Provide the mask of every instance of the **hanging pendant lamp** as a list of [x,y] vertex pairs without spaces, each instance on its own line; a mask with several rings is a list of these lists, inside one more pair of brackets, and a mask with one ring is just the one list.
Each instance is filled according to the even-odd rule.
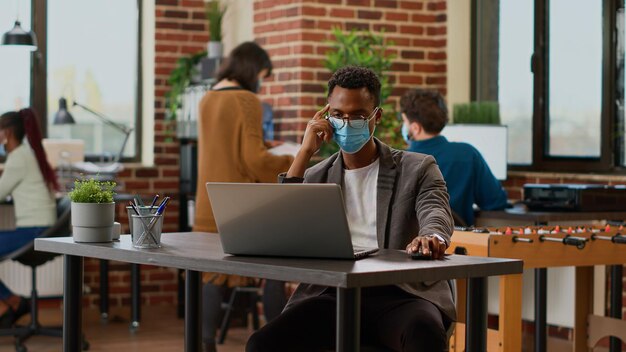
[[26,49],[33,51],[37,50],[37,40],[34,32],[28,32],[23,29],[19,20],[16,20],[14,27],[3,35],[1,45],[9,45],[20,46]]

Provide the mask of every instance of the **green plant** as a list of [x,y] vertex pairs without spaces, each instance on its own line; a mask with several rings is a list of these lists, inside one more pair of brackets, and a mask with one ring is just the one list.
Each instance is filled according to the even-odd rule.
[[216,41],[221,42],[222,38],[222,23],[224,15],[227,9],[227,6],[221,4],[220,0],[213,0],[206,3],[205,8],[205,12],[206,18],[209,23],[209,33],[211,41]]
[[459,104],[455,104],[453,107],[453,122],[456,124],[500,124],[500,118],[499,105],[497,102],[489,101],[483,101],[479,102],[474,102]]
[[181,104],[181,97],[185,89],[190,85],[192,76],[198,73],[196,66],[207,53],[204,51],[199,53],[179,58],[176,63],[176,67],[172,70],[168,79],[168,83],[171,88],[165,95],[167,112],[166,115],[166,119],[171,120],[175,120]]
[[77,203],[113,203],[114,189],[116,185],[116,182],[98,181],[92,178],[90,179],[76,180],[74,189],[68,194],[71,201]]
[[[401,135],[402,122],[397,116],[394,105],[387,102],[393,88],[387,73],[391,68],[395,55],[388,51],[389,46],[394,46],[393,42],[385,39],[382,34],[373,33],[369,31],[355,30],[345,33],[340,28],[336,27],[332,30],[335,40],[328,42],[331,48],[326,54],[324,65],[332,73],[347,65],[366,67],[374,71],[381,80],[381,106],[384,112],[381,122],[376,128],[375,135],[386,143],[394,147],[401,147],[405,145]],[[328,156],[337,151],[338,147],[333,143],[327,143],[322,146],[320,156]]]

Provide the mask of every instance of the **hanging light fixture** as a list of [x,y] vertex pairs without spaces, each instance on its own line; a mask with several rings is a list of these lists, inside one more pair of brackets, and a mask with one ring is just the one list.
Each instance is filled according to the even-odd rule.
[[2,45],[6,45],[17,46],[33,51],[37,50],[37,41],[35,33],[31,31],[27,32],[21,27],[21,23],[19,20],[19,4],[16,0],[16,7],[18,10],[14,27],[3,35],[1,43]]
[[37,40],[34,32],[28,32],[23,29],[21,25],[20,21],[15,21],[14,27],[3,35],[2,40],[2,45],[11,45],[22,46],[26,49],[33,51],[37,50]]

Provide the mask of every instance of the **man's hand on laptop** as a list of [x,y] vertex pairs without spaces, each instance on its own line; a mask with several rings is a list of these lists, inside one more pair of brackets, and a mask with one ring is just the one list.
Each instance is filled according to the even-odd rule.
[[441,259],[444,257],[446,249],[446,245],[438,236],[432,235],[425,236],[417,236],[412,242],[407,245],[406,250],[408,254],[412,254],[417,253],[421,251],[422,255],[432,257],[432,259]]

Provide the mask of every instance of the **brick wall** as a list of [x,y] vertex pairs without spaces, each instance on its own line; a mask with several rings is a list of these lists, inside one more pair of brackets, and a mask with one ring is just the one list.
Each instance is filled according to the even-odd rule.
[[270,54],[276,70],[271,78],[263,81],[262,98],[273,105],[275,112],[276,135],[283,139],[298,140],[302,136],[306,123],[314,114],[319,107],[325,105],[324,86],[330,75],[321,62],[328,47],[325,41],[333,39],[330,29],[337,25],[344,30],[359,29],[368,29],[375,32],[385,31],[384,37],[396,43],[389,50],[396,55],[390,76],[395,88],[391,99],[396,100],[408,88],[421,87],[434,88],[446,94],[446,1],[422,0],[304,0],[296,2],[288,0],[254,0],[254,31],[256,39]]
[[[143,167],[128,163],[119,178],[125,193],[140,194],[150,199],[157,192],[163,197],[168,195],[174,198],[169,204],[164,221],[164,231],[178,231],[178,214],[179,204],[176,199],[179,177],[178,152],[178,144],[172,137],[172,132],[166,132],[169,122],[165,121],[165,101],[164,94],[168,91],[167,80],[179,57],[206,50],[206,43],[209,39],[204,12],[204,2],[200,0],[156,0],[155,19],[155,92],[144,92],[144,94],[155,94],[155,142],[154,147],[155,167]],[[163,304],[174,304],[176,300],[177,281],[176,270],[150,266],[142,266],[142,300],[144,304],[154,305]],[[109,281],[111,307],[130,304],[130,271],[129,264],[111,263]],[[85,265],[85,284],[90,288],[92,293],[86,295],[87,304],[96,305],[99,301],[99,264],[97,260],[86,260]],[[116,219],[124,224],[124,231],[128,232],[126,209],[119,204]]]

